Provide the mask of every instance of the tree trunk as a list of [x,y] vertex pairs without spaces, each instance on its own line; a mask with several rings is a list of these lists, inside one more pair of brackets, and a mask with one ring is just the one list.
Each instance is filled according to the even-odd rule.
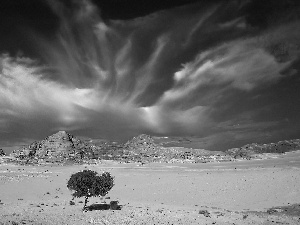
[[85,203],[83,209],[84,210],[85,209],[88,202],[88,196],[85,196]]

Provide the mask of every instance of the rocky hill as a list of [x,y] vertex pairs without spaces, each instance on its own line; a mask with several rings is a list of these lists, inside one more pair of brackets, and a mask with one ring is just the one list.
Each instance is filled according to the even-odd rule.
[[300,150],[300,139],[294,139],[292,140],[288,140],[280,141],[276,143],[261,144],[255,143],[245,145],[239,148],[235,148],[229,149],[224,153],[226,153],[234,157],[235,158],[244,158],[251,159],[254,155],[266,153],[273,153],[280,154],[291,151]]
[[257,158],[264,158],[263,155],[267,153],[281,154],[287,152],[296,150],[300,150],[300,139],[286,140],[275,143],[261,144],[254,143],[245,145],[239,148],[235,148],[229,149],[225,152],[215,151],[211,151],[203,149],[198,149],[182,147],[168,147],[162,144],[157,144],[153,138],[148,135],[143,134],[133,138],[124,145],[125,151],[123,157],[133,161],[138,159],[142,161],[151,161],[174,162],[192,162],[196,163],[200,162],[223,161],[231,161],[240,158],[248,159]]
[[124,149],[125,149],[131,153],[136,154],[153,154],[157,153],[160,149],[160,147],[156,144],[155,144],[153,139],[150,135],[142,134],[140,136],[134,137],[130,140],[124,144]]
[[196,149],[181,147],[163,147],[162,145],[156,144],[154,139],[149,135],[143,134],[129,140],[124,146],[124,151],[123,158],[127,158],[128,161],[140,161],[163,162],[188,162],[193,163],[215,161],[228,161],[233,159],[227,156],[221,152],[212,151],[201,149]]
[[30,159],[60,161],[70,159],[74,159],[93,158],[94,152],[93,147],[84,142],[70,134],[64,131],[60,131],[48,137],[41,141],[36,141],[29,145],[13,151],[9,156],[20,159]]
[[[79,162],[88,161],[91,159],[98,159],[115,160],[121,162],[178,162],[201,163],[216,161],[231,161],[239,158],[243,158],[247,159],[256,158],[261,154],[268,153],[282,153],[300,149],[300,139],[296,139],[287,141],[281,141],[276,143],[262,144],[255,143],[246,145],[239,148],[233,148],[224,152],[201,149],[188,148],[180,146],[166,147],[156,142],[150,135],[142,134],[129,140],[124,144],[119,144],[115,142],[103,141],[99,139],[97,142],[86,138],[82,140],[64,131],[60,131],[40,141],[36,141],[29,145],[13,151],[10,156],[18,161],[33,162],[39,163],[44,162]],[[0,155],[5,152],[0,151]]]

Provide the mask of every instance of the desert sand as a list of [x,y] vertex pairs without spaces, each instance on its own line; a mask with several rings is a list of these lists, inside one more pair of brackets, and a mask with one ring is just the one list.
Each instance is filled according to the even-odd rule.
[[[285,154],[277,158],[270,158],[262,160],[244,160],[233,162],[195,164],[154,163],[144,165],[136,164],[120,164],[116,162],[106,161],[96,165],[64,166],[25,166],[6,164],[0,164],[0,224],[119,224],[273,224],[300,224],[300,151]],[[69,204],[72,199],[71,193],[65,186],[72,173],[85,169],[90,169],[98,172],[109,171],[115,178],[115,185],[104,199],[94,197],[89,199],[88,205],[94,205],[97,209],[90,211],[82,212],[84,198],[74,199],[75,205]],[[102,206],[111,201],[119,201],[122,210],[101,210]]]

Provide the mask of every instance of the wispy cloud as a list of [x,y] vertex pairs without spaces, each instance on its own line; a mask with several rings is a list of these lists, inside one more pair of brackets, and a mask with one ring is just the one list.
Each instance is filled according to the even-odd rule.
[[70,118],[74,111],[74,106],[77,105],[84,107],[92,107],[94,101],[95,95],[91,89],[78,89],[76,88],[72,89],[64,85],[44,78],[44,76],[46,67],[37,65],[37,62],[26,58],[21,57],[13,58],[7,55],[2,55],[0,58],[2,70],[1,75],[1,97],[0,95],[1,114],[25,119],[34,116],[42,111],[43,113],[47,114],[47,112],[54,112],[59,115],[58,120],[65,122]]
[[[299,22],[275,27],[269,30],[254,33],[252,28],[247,27],[245,19],[238,13],[239,5],[235,6],[236,15],[230,15],[223,24],[218,17],[223,5],[209,5],[198,13],[190,7],[181,8],[182,13],[178,14],[179,9],[161,12],[131,21],[110,21],[106,23],[101,19],[99,10],[88,1],[77,1],[78,6],[68,11],[60,2],[49,1],[54,11],[60,18],[60,27],[54,40],[46,40],[39,37],[35,38],[43,63],[27,57],[14,57],[3,53],[0,58],[0,136],[9,137],[4,132],[21,137],[26,130],[27,138],[48,134],[59,129],[72,130],[76,132],[84,132],[87,136],[125,139],[132,135],[144,132],[167,135],[196,135],[212,142],[221,143],[225,136],[237,140],[244,140],[254,136],[255,130],[270,131],[281,123],[282,118],[271,121],[259,121],[262,105],[259,104],[243,109],[234,103],[250,100],[253,96],[267,95],[261,90],[270,88],[289,76],[298,72],[293,63],[299,60],[299,49],[294,47],[299,45],[299,31],[294,27],[299,26]],[[271,50],[279,43],[288,43],[288,57],[278,59],[278,54]],[[246,120],[244,114],[250,115]],[[221,38],[226,32],[226,38]],[[233,107],[232,112],[227,107]]]

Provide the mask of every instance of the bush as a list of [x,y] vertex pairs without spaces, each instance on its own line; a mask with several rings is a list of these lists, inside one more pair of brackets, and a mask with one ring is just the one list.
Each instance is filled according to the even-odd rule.
[[105,172],[100,175],[97,172],[89,170],[83,170],[83,171],[72,174],[67,184],[68,189],[72,191],[76,191],[71,195],[74,197],[80,198],[81,197],[85,197],[85,203],[83,209],[83,211],[86,207],[87,202],[89,197],[104,196],[109,192],[114,185],[114,179],[109,172]]

